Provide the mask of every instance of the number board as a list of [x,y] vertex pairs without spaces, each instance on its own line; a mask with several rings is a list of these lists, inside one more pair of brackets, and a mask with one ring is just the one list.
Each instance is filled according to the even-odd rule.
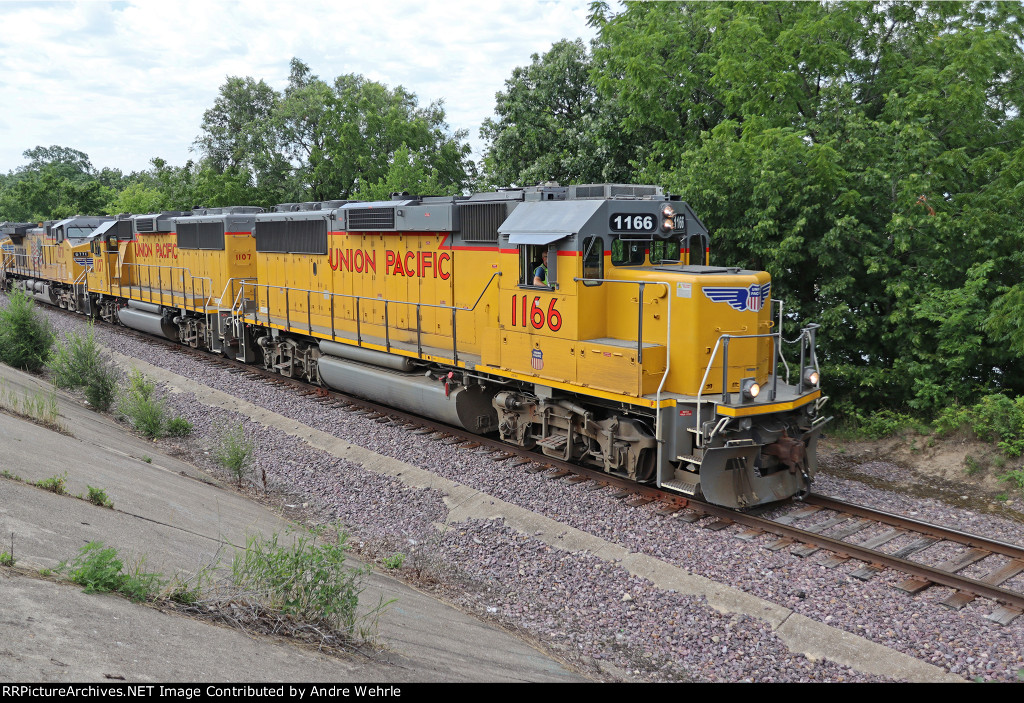
[[648,213],[612,213],[610,217],[609,224],[610,230],[614,232],[627,232],[650,233],[655,231],[659,221],[656,215]]

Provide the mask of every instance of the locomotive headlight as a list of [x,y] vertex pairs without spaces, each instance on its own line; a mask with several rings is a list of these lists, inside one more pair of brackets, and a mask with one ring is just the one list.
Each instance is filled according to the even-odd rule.
[[756,398],[760,391],[760,387],[754,378],[742,379],[741,386],[741,391],[742,395],[745,400],[752,400]]
[[674,218],[675,214],[676,214],[674,208],[670,205],[665,205],[662,210],[662,213],[664,217],[669,219]]
[[820,373],[813,367],[804,367],[802,377],[805,385],[813,386],[817,386],[820,380]]
[[673,230],[674,226],[674,219],[665,219],[662,224],[662,228],[665,232],[669,232]]

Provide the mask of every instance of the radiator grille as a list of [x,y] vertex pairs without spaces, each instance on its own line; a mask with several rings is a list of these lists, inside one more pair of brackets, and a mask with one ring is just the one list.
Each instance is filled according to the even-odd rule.
[[657,195],[660,189],[656,186],[628,185],[610,185],[610,194],[612,197],[621,195],[637,197]]
[[363,230],[374,231],[395,229],[395,208],[361,208],[347,210],[347,230]]
[[507,217],[507,207],[505,203],[477,203],[459,205],[460,231],[465,242],[498,243],[498,228]]
[[177,243],[179,249],[223,250],[225,246],[223,222],[211,222],[207,223],[178,223],[177,228]]
[[327,254],[327,222],[321,218],[312,220],[256,222],[255,227],[256,252],[284,253]]

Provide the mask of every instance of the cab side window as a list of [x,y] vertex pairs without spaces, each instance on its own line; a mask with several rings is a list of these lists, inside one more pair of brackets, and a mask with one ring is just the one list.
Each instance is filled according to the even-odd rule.
[[520,278],[519,282],[520,286],[555,288],[555,281],[554,252],[550,252],[548,246],[536,245],[521,245],[520,250]]
[[[583,247],[583,279],[604,279],[604,247],[603,238],[594,236],[584,238]],[[589,280],[584,280],[584,285],[589,286],[597,286],[601,285],[601,281]]]

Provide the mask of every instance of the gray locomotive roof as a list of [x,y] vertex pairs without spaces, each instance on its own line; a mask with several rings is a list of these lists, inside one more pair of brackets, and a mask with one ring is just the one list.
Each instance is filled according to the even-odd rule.
[[[102,224],[115,221],[113,217],[107,216],[89,216],[78,215],[52,223],[50,230],[51,232],[58,227],[64,227],[65,233],[69,239],[87,239],[92,238],[95,234],[95,229]],[[89,230],[83,233],[82,230]]]
[[111,221],[115,218],[108,216],[90,216],[76,215],[53,223],[51,227],[65,226],[72,224],[80,226],[97,226],[104,222]]
[[571,235],[578,234],[604,204],[604,200],[566,200],[564,201],[545,201],[525,202],[516,207],[498,229],[499,234],[508,235],[510,244],[548,244]]

